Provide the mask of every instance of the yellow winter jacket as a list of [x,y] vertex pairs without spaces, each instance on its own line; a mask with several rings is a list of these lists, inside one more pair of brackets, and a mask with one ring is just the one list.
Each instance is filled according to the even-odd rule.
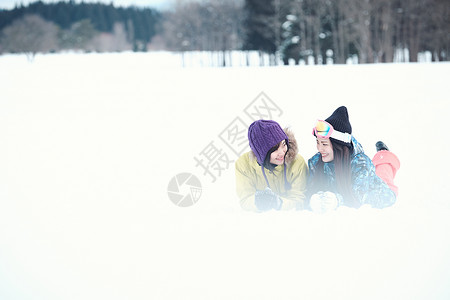
[[[284,165],[277,166],[272,172],[265,168],[265,173],[272,191],[278,195],[283,202],[280,210],[287,210],[295,208],[300,209],[304,208],[307,174],[308,176],[308,169],[304,159],[298,152],[297,143],[292,133],[288,129],[284,129],[289,139],[289,149],[285,159],[286,171],[286,179],[292,185],[290,190],[285,190],[284,169]],[[264,190],[267,186],[261,167],[258,163],[254,154],[250,151],[242,155],[235,163],[236,187],[237,194],[240,200],[240,204],[243,209],[251,211],[258,211],[254,202],[256,190]]]

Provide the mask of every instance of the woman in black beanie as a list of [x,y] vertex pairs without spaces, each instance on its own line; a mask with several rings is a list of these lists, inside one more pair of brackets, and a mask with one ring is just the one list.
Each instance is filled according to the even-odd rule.
[[396,202],[397,187],[392,183],[400,164],[398,159],[381,141],[376,144],[378,152],[373,161],[365,154],[362,147],[352,135],[352,128],[349,121],[348,112],[344,105],[335,110],[331,116],[324,121],[318,120],[313,130],[313,134],[316,138],[318,153],[308,160],[309,171],[307,191],[311,210],[322,212],[344,205],[357,208],[364,204],[368,204],[376,208],[384,208],[392,205]]

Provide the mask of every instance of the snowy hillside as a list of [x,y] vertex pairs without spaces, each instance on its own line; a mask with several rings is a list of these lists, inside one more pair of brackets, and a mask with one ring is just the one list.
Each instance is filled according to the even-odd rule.
[[[220,68],[180,68],[174,58],[164,53],[123,54],[67,54],[39,56],[30,64],[24,56],[0,55],[0,299],[263,299],[450,299],[450,199],[448,189],[450,141],[446,134],[450,110],[448,91],[450,63]],[[300,154],[308,160],[316,151],[311,129],[315,119],[328,117],[340,105],[347,105],[354,135],[371,158],[375,152],[375,141],[382,140],[398,155],[402,164],[396,179],[400,194],[395,206],[382,210],[365,207],[358,210],[344,208],[322,215],[305,212],[248,213],[241,210],[234,190],[234,161],[239,153],[247,149],[245,140],[230,138],[231,128],[242,128],[250,123],[257,107],[284,126],[291,126],[300,145]],[[185,185],[170,195],[175,175],[191,173],[201,184],[195,195],[197,202],[188,208],[175,205],[173,196],[190,194]],[[212,150],[219,160],[205,168]]]

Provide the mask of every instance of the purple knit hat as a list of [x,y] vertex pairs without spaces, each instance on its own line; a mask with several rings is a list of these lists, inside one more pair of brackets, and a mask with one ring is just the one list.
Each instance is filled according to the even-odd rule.
[[286,134],[278,123],[274,121],[270,120],[257,120],[251,124],[248,130],[248,138],[250,147],[257,159],[258,163],[262,166],[269,150],[276,145],[282,141],[286,140],[288,144],[288,138]]

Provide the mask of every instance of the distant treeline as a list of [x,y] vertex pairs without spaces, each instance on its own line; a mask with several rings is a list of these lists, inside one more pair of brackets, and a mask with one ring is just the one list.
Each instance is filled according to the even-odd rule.
[[[27,6],[18,6],[11,10],[0,10],[0,31],[1,31],[27,16],[31,15],[40,17],[45,21],[57,25],[59,30],[68,32],[76,30],[81,25],[85,35],[92,37],[97,34],[104,33],[117,34],[118,30],[122,31],[125,36],[128,43],[130,43],[135,50],[144,50],[147,45],[156,33],[156,26],[160,22],[161,16],[160,12],[153,9],[132,7],[124,8],[111,5],[96,3],[78,3],[71,0],[66,2],[62,1],[57,3],[44,3],[40,1],[32,3]],[[86,36],[73,38],[85,40]],[[86,45],[80,45],[82,49]]]
[[[357,57],[358,63],[369,63],[403,61],[417,62],[419,53],[430,52],[434,61],[449,61],[450,29],[449,13],[450,7],[448,0],[228,0],[176,1],[168,11],[162,12],[153,9],[132,7],[124,8],[104,4],[80,3],[71,0],[57,3],[47,3],[37,2],[10,10],[0,11],[0,52],[29,53],[75,49],[86,51],[121,51],[125,50],[146,51],[152,49],[178,51],[206,51],[223,52],[223,66],[227,62],[226,53],[237,50],[249,51],[254,50],[261,52],[261,58],[266,60],[269,55],[271,64],[290,63],[346,63],[347,59]],[[33,36],[40,36],[39,41],[33,40]]]
[[356,55],[360,63],[392,62],[396,53],[408,54],[404,61],[417,61],[419,52],[431,52],[434,60],[448,60],[450,37],[449,33],[450,23],[449,17],[450,5],[448,0],[245,0],[245,7],[246,15],[245,22],[246,34],[244,46],[247,49],[257,48],[266,52],[281,54],[284,60],[291,58],[297,60],[312,56],[316,62],[328,56],[332,56],[334,63],[345,63],[346,59]]

